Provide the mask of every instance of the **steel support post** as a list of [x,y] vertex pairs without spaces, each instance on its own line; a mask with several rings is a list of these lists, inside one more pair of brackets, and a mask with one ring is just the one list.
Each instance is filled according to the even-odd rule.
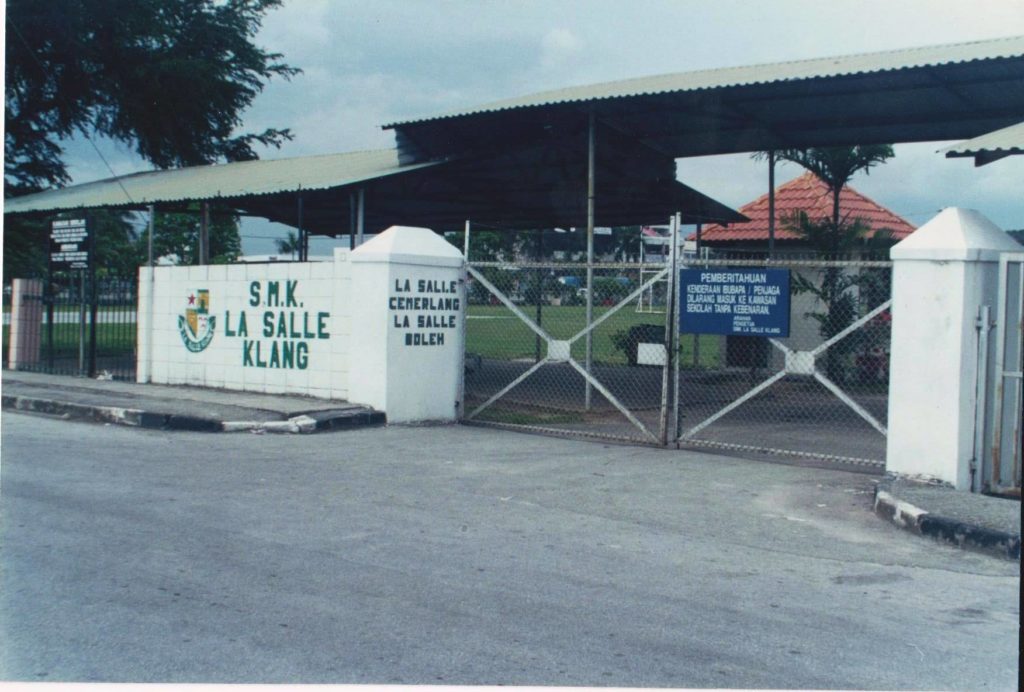
[[[97,341],[98,319],[98,303],[99,299],[96,275],[96,238],[99,224],[88,223],[89,235],[88,243],[89,247],[88,275],[89,291],[89,309],[90,315],[87,372],[88,377],[95,377],[97,373]],[[86,219],[92,220],[88,215]]]
[[768,153],[769,179],[769,218],[768,251],[768,258],[771,259],[774,251],[775,233],[776,222],[775,217],[775,151],[771,149]]
[[357,247],[361,246],[364,241],[365,225],[365,188],[359,188],[357,195],[357,208],[356,229],[357,233],[356,242]]
[[[47,280],[43,293],[45,303],[47,324],[47,364],[49,372],[53,373],[55,356],[54,353],[54,345],[55,299],[56,293],[54,286],[55,277],[54,277],[52,256],[48,247]],[[52,229],[52,216],[49,223]]]
[[148,223],[147,252],[147,266],[152,267],[154,266],[154,244],[155,222],[155,205],[148,205],[148,212],[149,216]]
[[155,219],[156,209],[155,205],[149,205],[148,242],[148,265],[150,269],[148,295],[146,308],[147,314],[148,333],[146,340],[147,348],[143,356],[147,365],[147,382],[152,382],[153,343],[154,335],[154,326],[152,316],[154,311],[155,299],[154,294],[155,290],[154,249]]
[[86,359],[86,269],[79,269],[79,329],[78,340],[79,344],[78,353],[78,372],[80,376],[86,375],[86,367],[85,363]]
[[[588,328],[593,320],[593,274],[594,252],[595,196],[595,171],[596,167],[595,156],[596,141],[595,132],[595,115],[592,110],[589,115],[588,126],[588,157],[587,180],[587,260],[586,281],[587,285],[586,308],[586,325]],[[585,348],[585,367],[588,377],[592,374],[593,343],[592,334],[589,330],[586,335]],[[590,411],[592,404],[592,388],[588,378],[585,387],[585,410]]]
[[[543,287],[544,279],[542,267],[538,266],[535,271],[535,321],[537,325],[542,327],[542,307]],[[538,229],[538,234],[535,257],[536,261],[539,263],[543,261],[543,229]],[[542,341],[541,337],[537,335],[535,339],[535,362],[541,361]]]
[[468,218],[466,221],[465,219],[464,242],[464,260],[469,263],[470,242],[470,238],[471,222]]
[[201,204],[198,265],[205,265],[209,264],[210,249],[209,246],[209,225],[210,219],[208,202],[201,202]]
[[669,437],[670,419],[669,403],[674,400],[670,393],[670,374],[673,370],[673,364],[676,359],[672,351],[675,341],[673,332],[675,327],[674,312],[676,308],[675,294],[675,277],[677,262],[679,222],[680,218],[677,213],[670,219],[670,239],[669,272],[666,284],[666,306],[664,346],[665,350],[665,362],[663,366],[661,406],[659,440],[662,445],[667,445]]
[[671,284],[674,304],[672,311],[671,347],[672,367],[672,423],[669,430],[670,440],[678,441],[679,424],[680,376],[680,332],[679,269],[678,245],[681,238],[681,213],[677,213],[675,218],[676,236],[675,251],[671,270],[672,280]]
[[[693,336],[693,345],[692,364],[695,369],[700,367],[700,334],[695,333]],[[698,221],[695,232],[696,236],[695,252],[697,261],[700,261],[702,249],[702,224]]]
[[350,250],[355,249],[356,245],[357,221],[357,195],[353,192],[349,192],[349,234]]
[[308,261],[308,239],[306,231],[304,228],[304,203],[302,195],[300,193],[297,197],[297,210],[298,250],[298,258],[300,262],[304,262]]

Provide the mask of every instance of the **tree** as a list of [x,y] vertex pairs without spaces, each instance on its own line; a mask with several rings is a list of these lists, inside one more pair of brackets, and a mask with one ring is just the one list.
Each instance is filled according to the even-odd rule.
[[[810,219],[804,211],[783,219],[783,226],[801,235],[818,255],[835,257],[846,253],[864,242],[869,228],[861,219],[842,217],[840,206],[841,192],[855,174],[862,171],[866,173],[874,166],[883,163],[894,155],[891,145],[857,146],[782,150],[775,153],[778,159],[794,162],[808,170],[828,187],[832,200],[832,218]],[[793,291],[813,294],[823,305],[825,311],[806,315],[819,322],[819,333],[827,341],[854,322],[858,313],[857,297],[851,289],[858,287],[866,288],[869,294],[878,294],[877,286],[872,286],[880,279],[876,273],[850,274],[837,267],[824,267],[817,282],[799,274],[793,279]],[[859,345],[856,339],[847,338],[829,348],[826,358],[826,370],[833,381],[843,379],[849,354]],[[876,229],[869,242],[876,246],[887,241],[890,235],[883,229]]]
[[296,231],[289,230],[285,238],[276,240],[275,242],[279,253],[284,254],[289,254],[294,260],[300,249],[300,240]]
[[[154,257],[167,257],[175,259],[178,265],[198,264],[200,223],[199,206],[193,204],[191,213],[161,213],[157,215],[154,232]],[[221,264],[235,261],[241,252],[241,243],[238,228],[238,219],[235,215],[211,209],[209,229],[210,255],[210,264]]]
[[[92,259],[99,275],[133,276],[145,257],[145,250],[128,212],[100,210],[87,213],[89,230],[95,244]],[[16,228],[12,230],[9,223],[5,229],[3,267],[5,283],[14,278],[41,278],[47,275],[49,258],[51,222],[32,218],[19,218]],[[63,213],[56,217],[61,219],[80,218],[81,213]]]
[[293,136],[288,129],[269,128],[259,133],[237,133],[242,113],[272,77],[289,78],[300,71],[282,62],[280,54],[265,51],[252,43],[266,12],[282,4],[280,0],[8,0],[6,22],[5,149],[5,197],[69,183],[60,140],[96,134],[129,144],[139,155],[159,168],[258,158],[253,145],[278,146]]
[[858,172],[868,173],[871,168],[895,156],[891,145],[866,145],[864,146],[830,147],[802,149],[783,149],[775,152],[775,158],[796,163],[809,171],[828,186],[832,197],[832,229],[837,238],[843,236],[840,215],[840,199],[841,191]]

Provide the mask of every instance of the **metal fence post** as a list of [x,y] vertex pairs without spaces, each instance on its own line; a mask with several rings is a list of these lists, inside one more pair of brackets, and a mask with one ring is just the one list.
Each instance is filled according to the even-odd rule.
[[54,283],[53,262],[48,250],[47,257],[47,274],[46,283],[43,292],[43,299],[45,303],[47,324],[47,367],[51,373],[54,368],[54,329],[55,313],[54,308],[55,296],[53,288]]
[[976,368],[976,380],[975,421],[974,440],[972,458],[970,462],[970,483],[972,492],[980,492],[983,488],[985,483],[983,479],[985,465],[983,461],[985,432],[987,425],[986,417],[987,409],[988,356],[989,331],[991,327],[990,308],[986,305],[980,305],[978,311],[976,326],[978,334],[977,338],[978,348]]
[[674,371],[674,364],[676,360],[673,353],[673,347],[676,342],[673,336],[675,322],[673,314],[676,306],[674,294],[675,284],[676,261],[678,248],[678,234],[680,217],[677,213],[670,219],[670,241],[669,272],[666,284],[666,309],[664,342],[665,354],[665,362],[663,367],[660,425],[659,439],[662,445],[668,445],[670,411],[669,403],[675,399],[670,393],[672,389],[669,374]]
[[[98,230],[98,224],[93,223],[86,226],[89,227],[89,258],[88,267],[90,298],[90,321],[88,369],[87,373],[89,377],[95,377],[97,373],[97,347],[98,295],[96,273],[96,261],[95,252],[97,244],[96,237]],[[89,216],[85,217],[91,220]]]
[[[588,127],[588,157],[587,180],[587,267],[586,274],[587,288],[586,311],[586,323],[588,327],[593,322],[593,275],[594,253],[595,199],[596,140],[595,131],[595,115],[592,109],[589,114]],[[593,346],[592,334],[588,332],[585,338],[585,368],[588,375],[592,374]],[[585,410],[590,411],[592,403],[592,386],[589,380],[585,384]]]

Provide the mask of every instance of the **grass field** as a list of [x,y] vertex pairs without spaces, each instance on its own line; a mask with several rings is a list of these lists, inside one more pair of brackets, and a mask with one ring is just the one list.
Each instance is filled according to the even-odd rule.
[[[535,357],[537,336],[523,322],[503,306],[473,306],[468,307],[467,318],[466,351],[483,357],[504,360]],[[616,313],[594,331],[593,350],[595,363],[627,364],[626,354],[615,346],[612,336],[633,326],[645,324],[662,325],[664,315],[638,313],[629,306]],[[585,306],[543,306],[540,321],[542,328],[556,339],[570,339],[585,326]],[[133,352],[135,345],[135,322],[119,324],[98,324],[97,342],[99,353],[111,355]],[[57,352],[78,352],[78,324],[57,324],[54,331],[54,345]],[[698,367],[713,368],[719,365],[718,336],[702,335]],[[693,336],[683,335],[680,339],[680,361],[683,367],[693,367]],[[572,356],[581,362],[585,357],[585,338],[581,338],[571,346]],[[3,355],[6,360],[10,327],[3,328]],[[609,308],[594,307],[594,319],[600,318]],[[536,320],[536,308],[526,307],[523,311]],[[46,332],[44,327],[42,336],[45,349]],[[541,356],[547,352],[541,342]]]
[[[105,324],[101,323],[97,325],[97,354],[112,356],[134,353],[136,339],[136,324],[133,322],[120,324]],[[55,356],[77,354],[79,346],[79,330],[77,324],[54,324],[54,346]],[[3,325],[2,337],[3,359],[7,359],[9,336],[9,326]],[[44,352],[47,346],[47,333],[44,325],[41,335],[41,345]],[[86,339],[90,338],[87,330]]]
[[[504,306],[488,306],[470,305],[467,312],[466,351],[487,358],[502,359],[533,358],[536,353],[537,336],[523,322]],[[593,332],[593,357],[596,363],[624,364],[628,362],[626,353],[615,346],[613,336],[634,326],[646,324],[664,325],[664,315],[638,313],[629,305],[614,314]],[[582,330],[586,323],[585,306],[543,306],[539,325],[555,339],[570,339]],[[718,336],[701,336],[699,367],[716,368],[719,360]],[[680,340],[681,365],[693,366],[693,336],[683,335]],[[572,356],[581,362],[585,357],[585,336],[571,345]],[[526,306],[522,310],[532,319],[537,320],[536,307]],[[594,306],[594,320],[599,318],[610,308]],[[541,356],[547,351],[542,341]]]

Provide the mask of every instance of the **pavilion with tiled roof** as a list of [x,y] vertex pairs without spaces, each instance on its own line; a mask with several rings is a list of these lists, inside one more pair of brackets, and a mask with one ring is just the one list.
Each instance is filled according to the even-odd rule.
[[[832,217],[832,195],[827,185],[811,173],[807,172],[775,189],[775,241],[785,247],[799,249],[806,239],[785,227],[785,220],[798,211],[805,211],[811,220]],[[740,208],[740,213],[750,218],[749,222],[731,224],[727,226],[716,224],[704,227],[701,234],[701,243],[708,246],[739,249],[739,245],[766,248],[769,237],[769,195],[766,194]],[[865,237],[871,237],[880,230],[888,230],[894,243],[904,239],[917,228],[904,219],[847,185],[840,192],[840,215],[848,220],[860,219],[870,228]]]

